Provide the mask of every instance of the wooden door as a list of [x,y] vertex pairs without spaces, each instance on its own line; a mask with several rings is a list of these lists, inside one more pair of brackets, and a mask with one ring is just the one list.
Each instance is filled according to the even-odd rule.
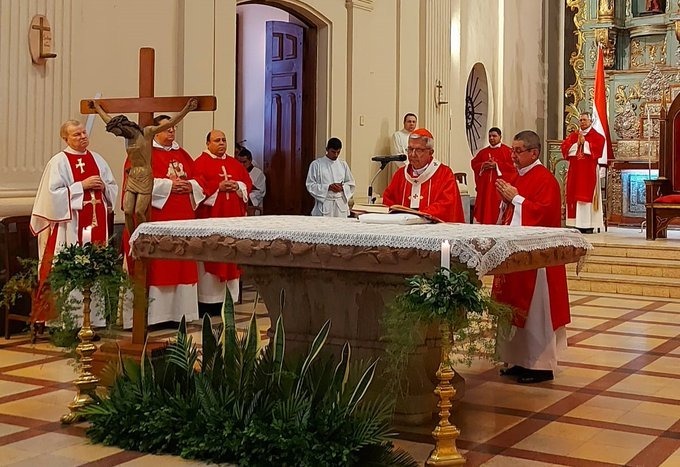
[[304,61],[303,54],[305,29],[297,24],[274,21],[268,21],[266,26],[264,146],[264,172],[267,178],[267,195],[264,204],[264,214],[309,214],[305,210],[308,205],[305,184],[306,173],[309,163],[303,156],[303,89]]

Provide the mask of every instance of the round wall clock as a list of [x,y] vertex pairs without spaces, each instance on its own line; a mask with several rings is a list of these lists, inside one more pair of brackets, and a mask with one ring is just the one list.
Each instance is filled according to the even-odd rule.
[[465,120],[468,145],[473,157],[477,151],[486,145],[487,140],[486,133],[488,121],[488,85],[486,72],[484,66],[480,63],[476,63],[473,67],[469,75],[467,82],[465,98]]

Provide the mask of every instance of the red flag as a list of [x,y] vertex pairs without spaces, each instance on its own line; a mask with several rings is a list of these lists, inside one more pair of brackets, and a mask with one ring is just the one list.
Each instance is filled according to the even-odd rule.
[[598,161],[599,164],[604,165],[609,161],[614,159],[608,122],[607,113],[606,86],[604,70],[604,60],[602,47],[598,47],[598,54],[595,72],[593,112],[593,121],[592,126],[595,131],[605,137],[605,145],[602,155]]

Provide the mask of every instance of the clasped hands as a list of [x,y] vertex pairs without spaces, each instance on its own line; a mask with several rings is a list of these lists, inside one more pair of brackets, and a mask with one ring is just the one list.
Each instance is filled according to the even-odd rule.
[[343,191],[343,185],[340,181],[340,183],[334,183],[329,185],[329,190],[333,192],[338,193]]
[[102,191],[105,185],[100,176],[96,175],[88,177],[81,182],[84,190],[95,190]]
[[171,178],[172,184],[171,192],[177,194],[188,194],[192,192],[192,186],[190,182],[186,180],[179,178]]
[[496,168],[497,164],[493,159],[489,159],[489,160],[482,163],[481,170],[482,172],[486,170],[492,169]]
[[514,197],[518,195],[518,190],[512,185],[502,179],[498,179],[495,184],[496,188],[498,192],[505,201],[511,202]]
[[218,189],[222,192],[232,192],[238,190],[239,187],[237,182],[235,181],[222,180],[219,185]]

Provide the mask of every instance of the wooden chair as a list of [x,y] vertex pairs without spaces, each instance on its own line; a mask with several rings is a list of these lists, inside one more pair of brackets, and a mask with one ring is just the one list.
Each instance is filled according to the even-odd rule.
[[[38,258],[37,238],[32,235],[29,225],[30,216],[14,216],[3,218],[0,222],[0,271],[0,287],[21,269],[18,258]],[[29,296],[19,300],[13,309],[4,310],[4,337],[9,340],[12,330],[11,321],[19,321],[28,324],[30,320],[31,302]]]
[[659,177],[655,180],[646,180],[646,240],[653,240],[667,237],[667,227],[671,220],[680,216],[680,96],[675,98],[668,110],[662,104],[659,122]]

